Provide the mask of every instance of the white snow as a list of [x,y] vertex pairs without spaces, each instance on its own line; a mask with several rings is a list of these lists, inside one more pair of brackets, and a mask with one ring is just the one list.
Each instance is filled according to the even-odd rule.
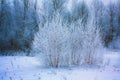
[[38,59],[34,57],[30,57],[16,56],[0,57],[0,80],[120,80],[120,54],[117,53],[119,52],[110,52],[107,54],[105,54],[104,59],[105,64],[108,60],[109,63],[101,68],[96,66],[77,66],[66,68],[61,68],[55,69],[57,68],[52,68],[44,67]]

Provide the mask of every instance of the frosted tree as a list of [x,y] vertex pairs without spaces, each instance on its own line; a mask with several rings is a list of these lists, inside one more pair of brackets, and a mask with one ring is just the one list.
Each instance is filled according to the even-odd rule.
[[40,28],[39,32],[35,35],[35,38],[33,44],[33,51],[39,54],[42,53],[40,54],[44,55],[45,60],[45,64],[53,67],[67,66],[70,64],[71,64],[70,61],[70,54],[69,50],[70,52],[69,46],[70,48],[69,43],[69,33],[68,29],[62,21],[59,15],[55,16],[52,20],[53,21],[49,21],[49,19],[45,24],[43,28]]
[[13,9],[14,14],[12,14],[16,17],[14,18],[15,22],[15,29],[16,29],[14,38],[12,42],[13,46],[14,44],[16,49],[17,47],[17,50],[26,50],[28,51],[30,49],[31,45],[31,43],[34,37],[34,34],[37,30],[38,32],[38,16],[37,12],[38,14],[37,9],[37,0],[32,1],[28,0],[22,0],[24,1],[16,0],[15,0],[13,1],[14,5],[14,11]]
[[82,57],[81,58],[82,54],[82,42],[83,44],[82,39],[82,35],[84,34],[82,34],[84,26],[83,28],[81,21],[82,20],[78,20],[78,21],[73,23],[69,26],[70,30],[70,37],[69,41],[70,40],[69,44],[70,44],[71,58],[71,63],[73,64],[77,64],[77,65],[81,63]]
[[108,29],[108,33],[105,38],[105,41],[107,47],[108,45],[113,39],[115,35],[115,26],[114,25],[115,21],[114,23],[115,15],[115,4],[110,2],[108,6],[107,12],[109,17],[108,16],[109,20],[108,18],[109,24]]
[[37,9],[37,0],[32,1],[28,0],[24,0],[23,3],[23,33],[24,47],[23,49],[27,49],[31,48],[31,43],[34,37],[34,33],[38,31],[38,16],[37,12],[38,14]]
[[51,0],[49,1],[45,0],[43,1],[42,2],[42,8],[40,13],[42,17],[42,20],[41,20],[43,24],[44,27],[44,23],[48,20],[51,20],[53,15],[53,9]]
[[39,17],[38,19],[39,15],[38,17],[38,10],[37,12],[38,8],[38,0],[35,0],[34,5],[33,16],[34,14],[33,18],[35,26],[34,24],[35,27],[34,28],[35,31],[38,31],[39,23],[39,19],[38,21]]
[[56,14],[56,12],[61,12],[61,11],[64,7],[65,1],[67,0],[51,0],[53,5],[52,4],[53,8],[53,10]]
[[100,0],[93,0],[91,6],[92,12],[91,10],[92,15],[94,18],[94,20],[93,21],[95,26],[99,28],[100,28],[100,30],[102,38],[102,42],[105,43],[105,37],[107,33],[106,29],[107,31],[107,23],[108,19],[105,17],[107,17],[106,12],[106,8],[102,1]]
[[33,42],[33,52],[39,55],[40,55],[40,59],[42,56],[43,60],[47,66],[56,67],[64,66],[68,66],[76,64],[76,65],[85,64],[99,64],[102,60],[101,58],[102,54],[99,54],[97,51],[97,49],[102,48],[101,37],[100,39],[99,29],[94,26],[92,22],[89,23],[89,25],[87,25],[85,29],[84,26],[83,27],[81,20],[77,21],[77,22],[70,25],[69,27],[64,24],[63,23],[59,15],[55,16],[53,20],[51,21],[46,22],[43,28],[40,28],[39,32],[35,35],[35,38]]
[[120,1],[118,0],[117,0],[116,9],[115,9],[117,13],[117,27],[118,25],[117,30],[117,35],[119,38],[120,34],[119,32],[120,30],[120,13],[119,15],[120,11]]
[[61,13],[65,7],[66,0],[51,0],[47,1],[49,0],[44,0],[42,3],[42,10],[41,14],[43,18],[43,23],[47,21],[47,19],[52,20],[52,19],[57,13]]
[[[14,29],[11,28],[14,27],[14,24],[11,23],[13,23],[13,19],[12,12],[13,9],[10,4],[7,3],[11,2],[6,0],[1,0],[0,4],[1,3],[0,21],[0,35],[1,33],[0,38],[0,48],[3,50],[11,48],[11,46],[10,48],[11,44],[10,42],[12,41],[10,41],[14,36]],[[10,44],[6,44],[9,43],[10,43]]]
[[25,44],[20,42],[23,41],[23,31],[24,33],[23,24],[23,8],[22,4],[19,0],[15,0],[13,1],[14,7],[14,11],[13,9],[14,13],[13,15],[15,16],[14,21],[15,19],[16,32],[14,37],[16,38],[13,40],[13,44],[17,50],[21,49],[23,46]]
[[84,24],[84,27],[87,23],[89,14],[89,10],[87,5],[84,0],[78,2],[74,2],[74,0],[73,0],[72,9],[72,17],[73,21],[76,21],[80,19],[82,20],[82,24]]
[[102,28],[103,28],[104,25],[103,20],[104,12],[105,8],[103,2],[99,0],[93,0],[92,4],[92,8],[94,12],[93,11],[94,19],[94,24],[99,27]]
[[3,35],[0,35],[0,46],[1,50],[25,50],[31,47],[31,43],[34,37],[34,34],[37,30],[38,32],[38,25],[39,21],[38,20],[38,16],[37,12],[38,10],[37,5],[38,7],[37,2],[38,4],[37,0],[29,1],[31,0],[11,0],[13,1],[9,0],[0,0],[0,33]]
[[101,60],[102,62],[102,54],[101,54],[95,51],[97,51],[97,50],[102,48],[102,45],[100,33],[100,28],[97,28],[96,25],[95,27],[91,21],[88,26],[87,24],[87,26],[86,30],[83,30],[84,35],[83,36],[83,45],[82,43],[83,47],[83,49],[84,55],[83,53],[84,57],[83,55],[84,59],[85,62],[83,63],[90,64],[99,64],[100,62]]
[[62,17],[62,18],[64,21],[64,22],[69,24],[73,22],[72,18],[72,14],[71,11],[66,8],[65,7],[61,13]]
[[[70,39],[71,49],[71,56],[72,64],[79,64],[77,65],[82,64],[99,64],[102,59],[100,56],[99,58],[100,54],[96,51],[101,48],[102,48],[102,44],[101,40],[100,29],[94,25],[93,20],[92,18],[90,22],[89,23],[89,24],[86,25],[86,28],[84,28],[85,26],[83,25],[81,20],[79,20],[71,26],[71,30],[72,30]],[[102,54],[101,55],[102,57]]]

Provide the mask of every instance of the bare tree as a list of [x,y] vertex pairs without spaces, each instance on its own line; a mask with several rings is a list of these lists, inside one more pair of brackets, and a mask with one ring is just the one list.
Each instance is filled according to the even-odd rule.
[[88,18],[89,14],[89,10],[87,5],[84,0],[78,2],[74,2],[74,0],[73,0],[72,13],[72,17],[73,21],[76,21],[80,19],[82,20],[82,24],[85,26],[87,24],[88,20],[89,16]]
[[94,19],[94,24],[100,28],[102,29],[104,24],[103,21],[104,12],[105,8],[103,2],[99,0],[93,0],[92,4],[93,14],[92,12]]
[[[14,22],[11,21],[13,21],[12,10],[11,12],[12,8],[11,7],[6,0],[1,0],[0,4],[1,2],[1,6],[0,19],[0,35],[1,33],[0,38],[0,48],[2,48],[2,50],[9,49],[10,48],[10,44],[8,44],[11,38],[14,36],[14,29],[12,29],[13,25],[14,24],[10,24]],[[11,34],[12,32],[13,34]]]
[[108,27],[109,31],[109,32],[106,37],[105,40],[106,45],[108,46],[108,45],[113,39],[115,35],[115,29],[114,25],[115,11],[115,4],[111,2],[110,3],[108,6],[108,10],[109,22],[109,29]]
[[[3,11],[4,6],[3,8],[4,4],[4,0],[1,0],[0,5],[0,11],[1,9],[0,16],[0,24],[1,24],[2,18],[4,14]],[[1,26],[1,25],[0,25],[0,26]]]
[[38,0],[35,0],[34,5],[34,11],[33,9],[34,13],[33,16],[34,14],[33,20],[34,18],[34,25],[35,23],[34,27],[35,25],[34,30],[35,32],[38,31],[39,26],[38,28],[40,21],[37,19],[39,19],[38,16],[39,18],[38,13]]
[[53,4],[53,9],[55,13],[57,12],[61,12],[61,11],[63,8],[66,0],[51,0]]
[[120,11],[120,1],[118,0],[117,1],[116,7],[117,17],[118,28],[117,31],[117,36],[120,36],[120,32],[119,34],[120,28],[120,13],[119,15]]

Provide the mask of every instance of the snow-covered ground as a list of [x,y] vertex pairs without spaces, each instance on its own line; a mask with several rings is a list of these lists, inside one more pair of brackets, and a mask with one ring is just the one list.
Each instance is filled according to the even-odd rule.
[[106,54],[104,57],[104,62],[103,67],[99,68],[101,67],[90,66],[88,67],[82,66],[76,67],[62,68],[57,69],[53,68],[49,68],[42,66],[38,59],[34,57],[23,57],[17,56],[11,57],[13,56],[5,57],[0,57],[0,80],[120,80],[120,56],[119,52],[110,52],[110,54]]

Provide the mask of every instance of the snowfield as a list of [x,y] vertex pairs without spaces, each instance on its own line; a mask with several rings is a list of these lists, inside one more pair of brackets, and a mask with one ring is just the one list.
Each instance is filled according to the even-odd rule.
[[0,57],[0,80],[120,80],[120,54],[117,53],[119,52],[111,52],[111,54],[106,54],[104,57],[104,62],[102,67],[101,68],[96,66],[83,66],[75,67],[77,66],[66,68],[58,68],[60,69],[50,68],[44,67],[39,61],[37,58],[33,57],[28,57],[16,56]]

